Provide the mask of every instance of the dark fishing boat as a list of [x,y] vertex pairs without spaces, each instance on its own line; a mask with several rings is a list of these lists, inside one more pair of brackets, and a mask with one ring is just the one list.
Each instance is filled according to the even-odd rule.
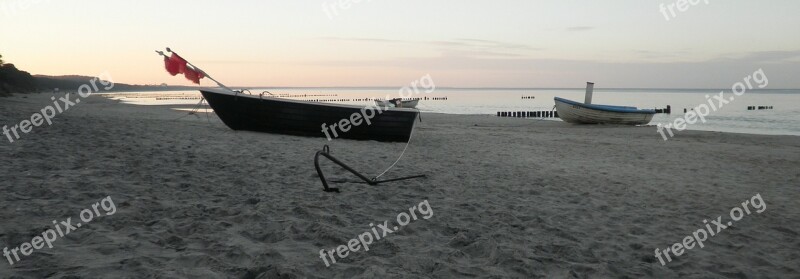
[[412,109],[371,106],[364,107],[351,105],[331,104],[286,99],[262,95],[253,95],[221,88],[202,88],[200,92],[221,120],[231,129],[302,136],[355,139],[360,140],[393,141],[407,141],[419,114],[418,110]]
[[246,94],[242,91],[234,91],[210,76],[204,71],[187,61],[169,48],[166,48],[168,55],[161,51],[155,52],[164,57],[165,68],[170,75],[183,74],[186,78],[197,84],[206,77],[216,83],[220,88],[201,88],[200,92],[214,111],[227,126],[234,130],[241,130],[303,136],[351,139],[385,141],[408,141],[419,114],[419,110],[404,108],[392,108],[376,106],[359,106],[322,103],[279,98],[272,96]]

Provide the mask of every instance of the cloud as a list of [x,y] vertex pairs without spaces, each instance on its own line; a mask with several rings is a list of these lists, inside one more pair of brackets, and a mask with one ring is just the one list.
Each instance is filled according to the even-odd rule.
[[744,54],[743,59],[747,59],[765,62],[790,62],[796,60],[796,58],[800,58],[800,50],[793,51],[766,51],[752,52]]
[[668,52],[658,51],[654,51],[637,49],[633,49],[631,52],[638,55],[638,57],[647,60],[673,60],[680,59],[685,57],[689,57],[693,54],[689,49],[681,50],[673,50]]
[[566,30],[570,32],[586,31],[594,29],[594,27],[588,26],[574,26],[572,27],[568,27]]
[[[434,47],[440,54],[432,56],[401,56],[392,58],[368,60],[361,59],[320,61],[300,63],[324,67],[384,69],[388,72],[425,73],[437,74],[446,86],[539,87],[573,87],[589,80],[597,81],[600,87],[641,88],[725,88],[762,67],[770,78],[770,88],[800,88],[800,80],[794,76],[800,69],[800,50],[743,52],[724,55],[710,59],[689,61],[680,59],[691,56],[693,49],[677,49],[670,52],[636,49],[628,50],[632,60],[624,62],[605,61],[594,59],[573,60],[569,59],[538,59],[531,56],[532,52],[540,49],[533,46],[483,39],[463,38],[435,41],[406,41],[366,38],[338,38],[345,40],[379,43],[400,43]],[[592,27],[571,27],[576,30],[588,30]]]
[[194,61],[194,63],[199,64],[274,64],[277,62],[273,61],[269,61],[251,60],[196,60],[198,61]]
[[468,57],[526,57],[529,52],[542,50],[542,49],[527,45],[488,40],[476,39],[455,39],[446,41],[433,41],[428,43],[437,46],[441,46],[440,51],[445,55],[449,56],[458,55]]
[[372,43],[410,43],[413,41],[407,41],[387,39],[371,38],[348,37],[322,37],[318,38],[323,40],[342,41],[365,42]]
[[800,82],[794,75],[800,71],[800,64],[789,61],[768,63],[777,59],[790,59],[800,55],[799,51],[764,52],[744,53],[737,58],[714,59],[691,62],[643,62],[627,63],[590,60],[548,59],[537,59],[522,57],[509,57],[487,56],[478,53],[459,51],[442,52],[438,57],[407,57],[392,59],[361,61],[329,61],[313,64],[328,67],[360,67],[401,69],[407,72],[430,73],[442,81],[443,86],[473,87],[581,87],[584,81],[591,80],[597,82],[599,87],[608,88],[712,88],[721,89],[726,88],[762,67],[770,79],[770,88],[800,88]]
[[471,48],[495,48],[528,50],[542,50],[542,48],[533,47],[528,45],[481,39],[472,39],[466,38],[437,41],[424,41],[402,40],[375,38],[347,37],[321,37],[318,39],[334,41],[347,41],[354,42],[377,43],[402,44],[432,45],[437,46],[464,47]]
[[478,47],[484,47],[503,48],[510,49],[533,50],[538,51],[544,49],[522,44],[509,43],[505,42],[488,40],[476,39],[457,39],[454,41],[464,43],[462,44]]

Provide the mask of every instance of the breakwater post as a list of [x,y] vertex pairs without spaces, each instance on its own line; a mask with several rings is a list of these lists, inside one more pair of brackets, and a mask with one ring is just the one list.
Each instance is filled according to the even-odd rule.
[[557,111],[500,111],[496,113],[496,117],[504,117],[525,118],[557,118],[558,116]]

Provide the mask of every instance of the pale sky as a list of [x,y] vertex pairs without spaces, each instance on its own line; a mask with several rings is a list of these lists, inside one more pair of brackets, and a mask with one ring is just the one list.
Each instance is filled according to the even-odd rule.
[[[441,87],[582,87],[586,81],[594,81],[598,87],[651,88],[726,88],[762,67],[769,78],[769,88],[800,88],[800,0],[756,0],[701,0],[682,12],[674,5],[675,17],[659,10],[662,3],[667,9],[674,1],[623,0],[605,1],[551,0],[464,1],[424,0],[330,0],[236,1],[0,0],[0,52],[6,61],[34,74],[61,75],[71,74],[96,75],[107,70],[116,82],[140,84],[191,84],[181,77],[168,76],[155,52],[169,46],[220,81],[232,86],[402,86],[429,73]],[[204,79],[203,86],[214,85]]]

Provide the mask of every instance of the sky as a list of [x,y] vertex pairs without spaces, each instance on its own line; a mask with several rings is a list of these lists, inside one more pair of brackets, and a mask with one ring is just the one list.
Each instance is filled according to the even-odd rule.
[[[577,88],[592,80],[598,88],[727,88],[761,67],[769,78],[769,88],[800,88],[800,15],[799,0],[687,0],[674,1],[626,0],[602,1],[554,0],[550,1],[528,0],[463,1],[449,0],[282,0],[194,1],[48,0],[0,0],[0,53],[5,61],[34,74],[95,76],[107,71],[115,82],[138,84],[161,84],[190,85],[184,78],[167,75],[161,58],[153,51],[170,47],[225,85],[258,87],[375,86],[400,87],[429,74],[440,87]],[[204,79],[202,86],[214,85]]]

